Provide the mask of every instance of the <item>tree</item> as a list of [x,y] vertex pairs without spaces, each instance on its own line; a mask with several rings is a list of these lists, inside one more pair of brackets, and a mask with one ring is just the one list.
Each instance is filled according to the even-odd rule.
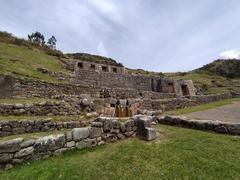
[[28,35],[28,39],[29,41],[37,44],[43,46],[45,45],[45,40],[44,35],[37,31],[36,32],[31,34],[32,35]]
[[51,36],[51,38],[49,38],[47,42],[47,46],[51,49],[56,49],[56,45],[57,39],[56,40],[55,36]]

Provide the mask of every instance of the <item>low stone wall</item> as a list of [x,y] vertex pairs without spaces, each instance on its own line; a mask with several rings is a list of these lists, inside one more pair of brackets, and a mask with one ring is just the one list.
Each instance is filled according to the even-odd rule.
[[162,117],[158,117],[157,120],[160,124],[165,124],[183,127],[201,130],[213,131],[219,133],[229,134],[234,135],[240,135],[240,124],[230,123],[226,123],[218,121],[208,120],[188,120],[187,118],[178,116],[166,116]]
[[171,110],[178,109],[195,106],[203,104],[221,100],[233,98],[232,94],[230,93],[223,93],[223,94],[203,95],[195,96],[183,97],[179,98],[161,99],[156,100],[148,99],[138,100],[140,104],[141,104],[140,109],[155,110],[161,110],[166,111]]
[[46,119],[32,120],[18,120],[0,121],[0,137],[2,137],[12,135],[28,133],[42,132],[45,131],[51,131],[63,129],[70,129],[78,127],[85,127],[89,125],[90,123],[90,121],[61,121],[55,122],[50,118]]
[[212,102],[226,99],[229,99],[234,97],[232,93],[223,93],[221,94],[216,94],[208,95],[204,95],[192,96],[188,97],[189,99],[195,101],[199,104],[203,104]]
[[109,118],[99,118],[95,121],[91,123],[91,127],[80,128],[76,128],[64,134],[46,136],[38,139],[24,140],[20,138],[3,142],[0,142],[0,166],[3,168],[10,168],[16,164],[20,164],[26,161],[38,159],[45,158],[51,155],[55,155],[60,154],[65,151],[75,149],[75,148],[79,149],[101,145],[110,142],[115,142],[115,141],[135,136],[138,130],[140,136],[144,137],[144,139],[151,140],[156,138],[156,131],[152,128],[150,128],[150,120],[138,117],[135,119],[130,119],[123,123],[117,119]]
[[55,115],[75,115],[80,114],[84,111],[89,112],[94,110],[94,105],[90,98],[79,98],[71,99],[72,98],[61,101],[44,101],[40,103],[26,104],[19,104],[21,103],[14,104],[0,103],[0,115],[6,116],[13,115],[33,115],[37,116],[42,115],[50,115],[48,116]]

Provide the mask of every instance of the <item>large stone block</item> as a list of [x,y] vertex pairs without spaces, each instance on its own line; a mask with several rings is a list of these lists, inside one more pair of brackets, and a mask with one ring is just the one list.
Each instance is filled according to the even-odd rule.
[[65,144],[65,136],[62,134],[58,135],[52,135],[43,137],[36,140],[34,147],[36,152],[41,153],[48,153],[46,152],[51,151],[62,148]]
[[94,139],[85,139],[76,143],[76,147],[79,149],[87,148],[88,147],[92,147],[97,145],[97,141],[95,137]]
[[134,124],[134,120],[127,120],[125,123],[125,131],[129,132],[133,130]]
[[3,142],[0,142],[0,153],[9,152],[15,152],[20,150],[21,146],[20,147],[22,140],[23,142],[23,138],[18,138],[16,139],[15,139]]
[[11,161],[13,157],[13,154],[6,153],[2,153],[1,155],[0,153],[0,163],[5,163]]
[[240,124],[228,124],[230,125],[226,125],[229,133],[235,135],[240,135]]
[[73,140],[75,141],[79,141],[88,137],[89,137],[90,131],[89,133],[89,128],[74,128],[72,131],[73,136]]
[[148,127],[146,128],[145,129],[146,133],[146,137],[142,137],[145,139],[149,141],[156,139],[157,135],[157,133],[155,129],[154,128],[150,128]]
[[19,158],[33,154],[34,150],[34,149],[32,146],[27,148],[22,149],[18,152],[15,153],[14,158]]
[[147,135],[145,130],[148,126],[149,128],[151,124],[151,119],[146,116],[142,116],[144,117],[139,117],[137,121],[137,133],[139,136],[146,137]]

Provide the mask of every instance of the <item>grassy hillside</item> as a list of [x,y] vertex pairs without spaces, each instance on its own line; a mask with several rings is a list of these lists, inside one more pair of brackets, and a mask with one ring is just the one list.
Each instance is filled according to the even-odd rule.
[[224,60],[218,59],[220,60],[215,60],[215,61],[204,66],[198,69],[194,70],[195,72],[202,71],[209,72],[218,75],[223,76],[229,78],[240,78],[240,60],[236,59],[232,59]]
[[0,43],[0,73],[2,74],[6,74],[16,76],[20,75],[26,77],[45,81],[50,82],[60,82],[48,74],[37,71],[37,68],[45,68],[49,70],[50,71],[67,73],[66,69],[61,65],[59,59],[58,61],[57,57],[48,55],[38,50],[33,50],[23,46],[19,46],[11,44]]
[[181,73],[165,73],[166,77],[169,77],[175,79],[184,79],[188,80],[189,79],[193,80],[193,81],[195,85],[199,90],[200,88],[202,92],[206,94],[222,93],[227,92],[240,92],[240,78],[228,78],[205,71],[201,71],[195,72],[197,71],[191,71],[193,72]]
[[36,161],[22,166],[16,167],[11,170],[0,173],[0,179],[9,180],[18,178],[19,179],[109,179],[240,179],[240,137],[223,135],[182,128],[173,127],[162,125],[156,127],[160,133],[160,137],[155,141],[147,143],[136,138],[122,141],[117,143],[107,145],[95,148],[82,150],[76,150],[66,153],[62,156],[54,157],[44,160]]

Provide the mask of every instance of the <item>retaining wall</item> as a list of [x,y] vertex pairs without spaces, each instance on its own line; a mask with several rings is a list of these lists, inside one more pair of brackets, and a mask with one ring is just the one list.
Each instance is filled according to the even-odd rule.
[[24,140],[23,138],[19,138],[3,142],[0,142],[0,166],[3,168],[9,168],[16,164],[20,164],[26,161],[38,159],[45,158],[51,155],[55,155],[60,154],[65,151],[75,149],[75,148],[80,149],[88,147],[92,147],[104,144],[107,142],[114,142],[120,139],[131,137],[136,135],[137,128],[136,124],[134,120],[129,120],[124,123],[120,122],[116,119],[101,118],[95,121],[97,122],[92,122],[91,127],[81,128],[75,128],[67,133],[63,134],[47,136],[38,139]]
[[190,120],[184,117],[178,116],[165,116],[163,117],[158,117],[157,120],[160,124],[165,124],[172,125],[176,126],[189,128],[201,130],[213,131],[219,133],[235,135],[240,135],[240,124],[234,123],[227,123],[219,121],[207,120],[194,120],[192,119]]
[[89,125],[90,123],[90,121],[61,121],[55,122],[50,118],[46,119],[30,120],[18,120],[0,121],[0,137],[2,137],[12,135],[28,133],[32,133],[46,131],[51,131],[63,129],[70,129],[78,127],[84,127]]

